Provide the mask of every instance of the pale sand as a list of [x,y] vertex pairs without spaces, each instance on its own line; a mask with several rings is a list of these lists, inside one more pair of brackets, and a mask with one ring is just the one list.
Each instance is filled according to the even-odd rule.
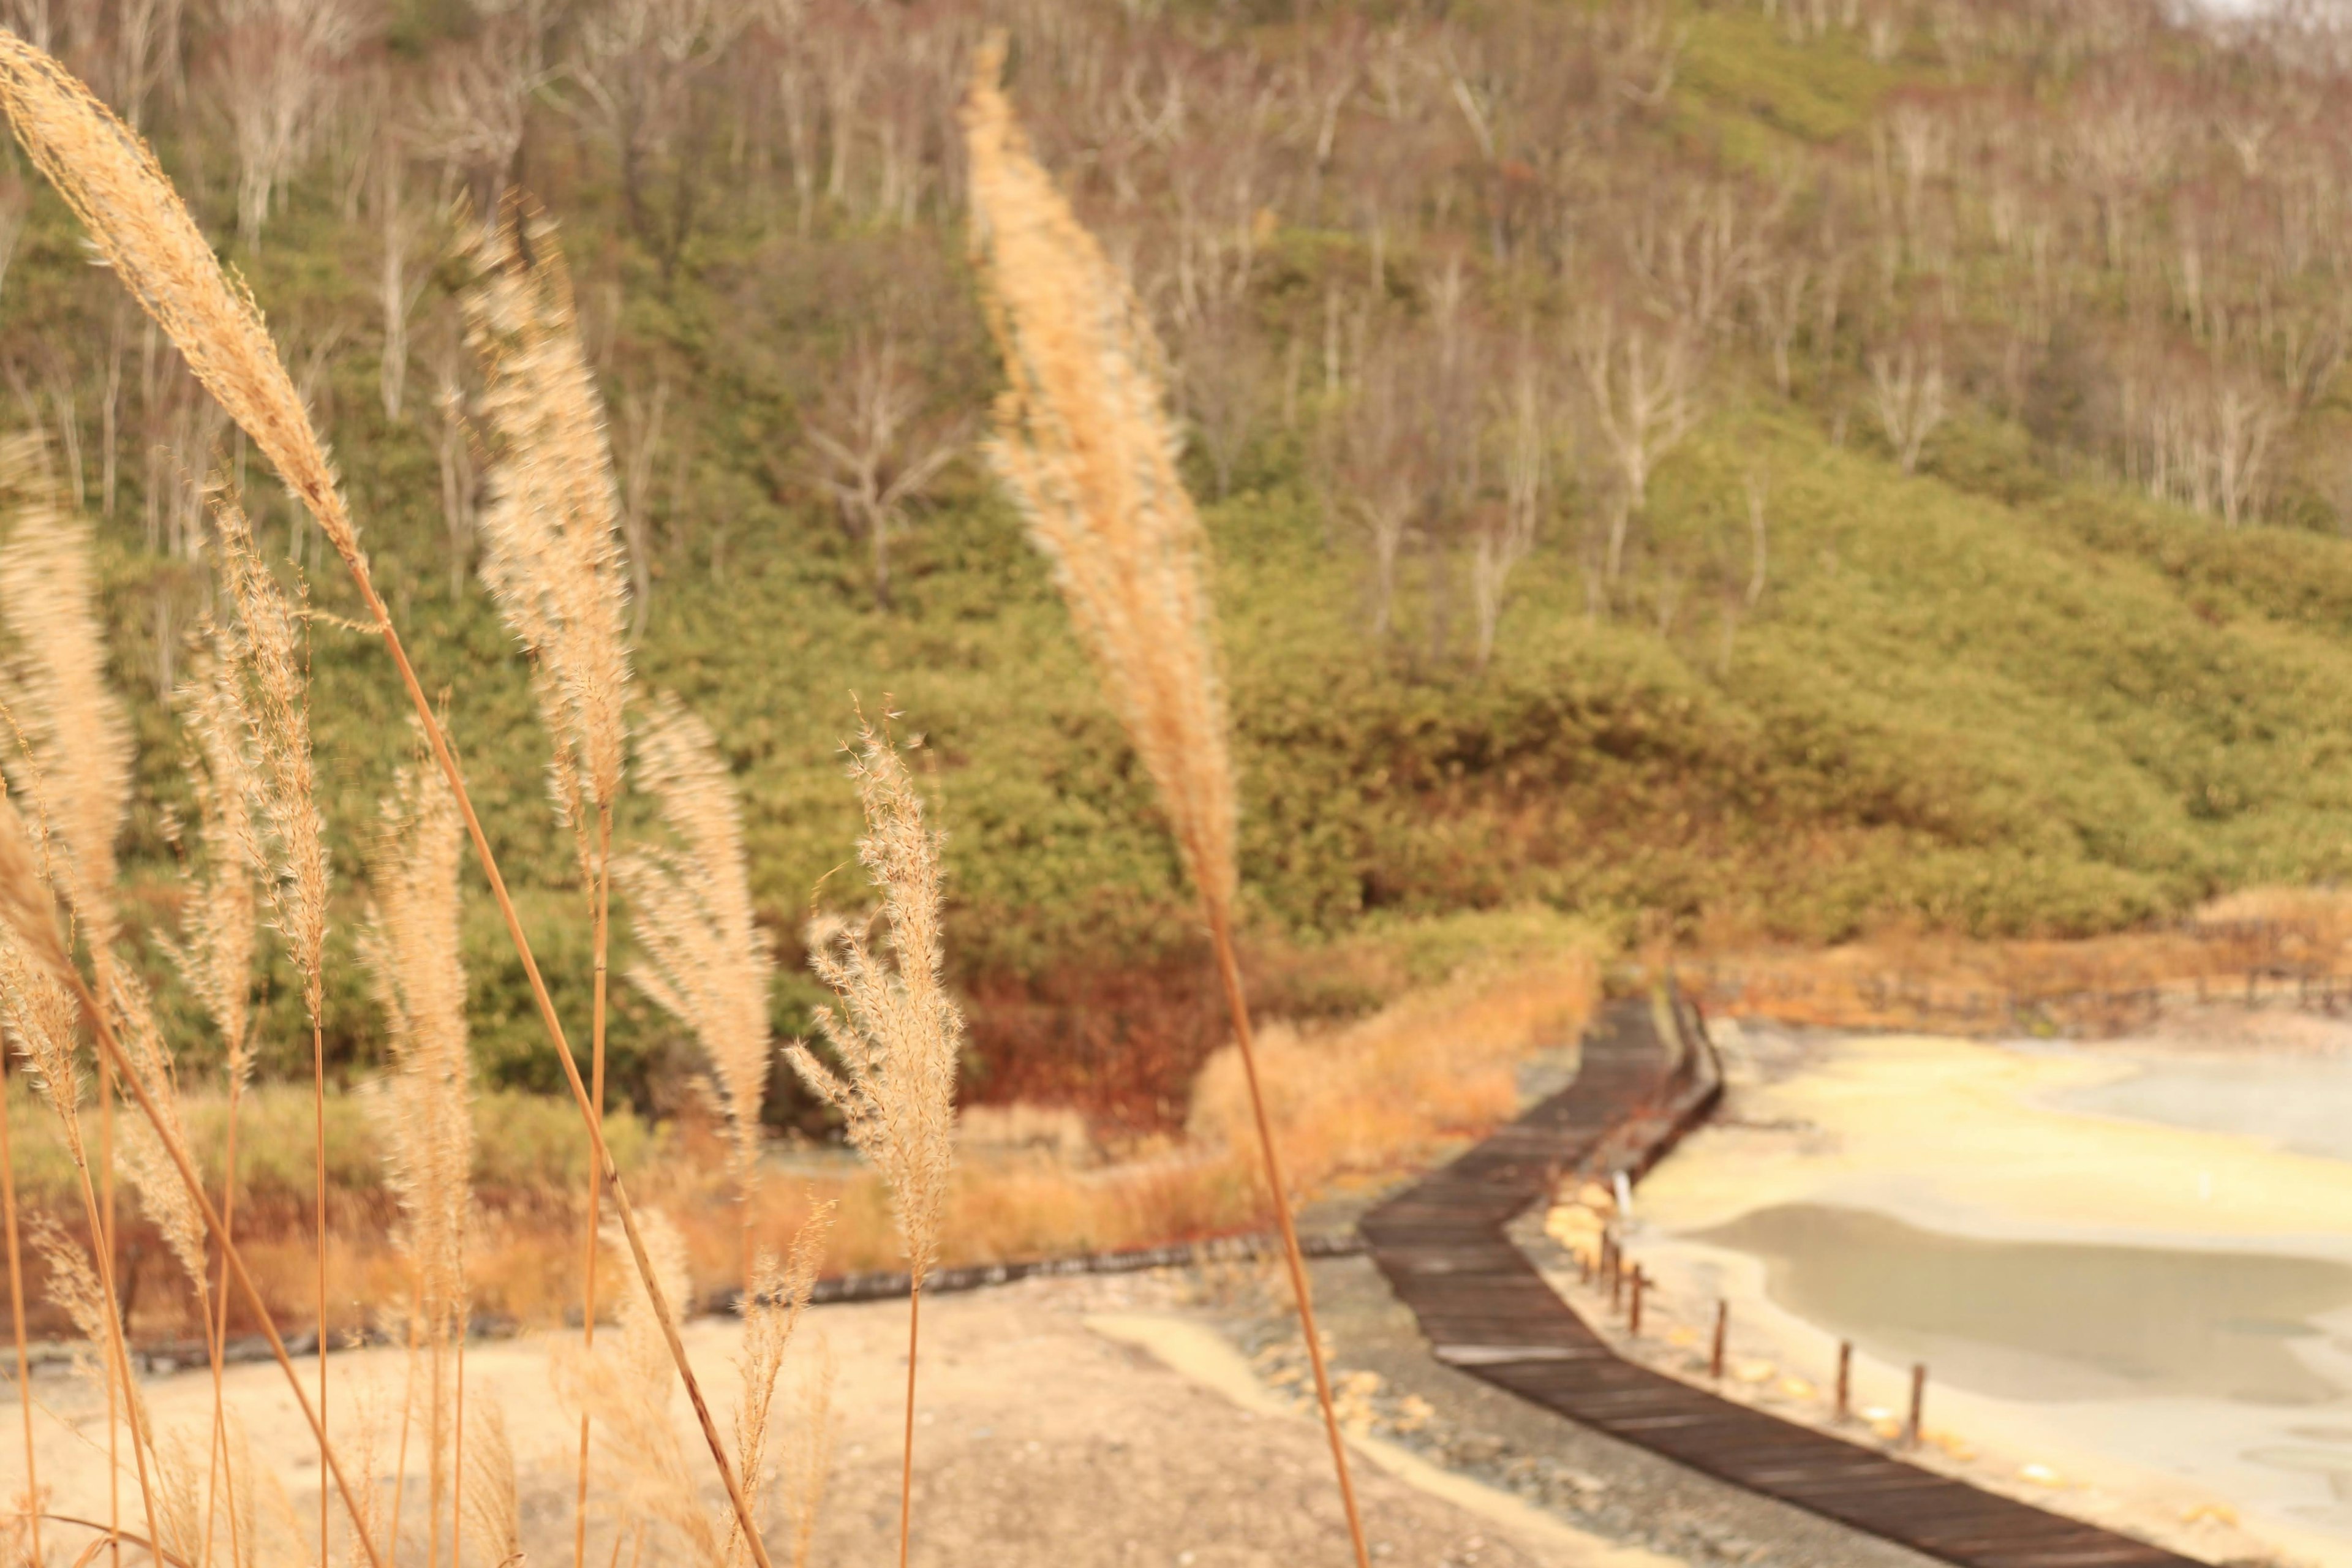
[[[1175,1275],[1039,1281],[927,1301],[917,1452],[915,1564],[1019,1568],[1047,1563],[1076,1568],[1339,1568],[1349,1560],[1321,1429],[1263,1394],[1241,1357],[1195,1315],[1200,1282]],[[1620,1547],[1565,1525],[1514,1499],[1372,1439],[1360,1446],[1359,1486],[1381,1568],[1675,1568],[1675,1560]],[[890,1302],[813,1310],[803,1332],[824,1337],[839,1358],[839,1446],[813,1561],[821,1565],[887,1563],[895,1553],[906,1307]],[[571,1563],[570,1503],[576,1424],[549,1392],[550,1336],[473,1346],[466,1358],[468,1408],[494,1400],[503,1408],[520,1462],[524,1540],[531,1564]],[[65,1376],[37,1377],[42,1474],[57,1511],[103,1519],[105,1470],[94,1396]],[[274,1365],[231,1369],[228,1399],[247,1425],[257,1462],[281,1484],[297,1520],[316,1530],[318,1463],[310,1441]],[[397,1352],[370,1350],[335,1357],[337,1428],[353,1440],[364,1407],[396,1410],[404,1363]],[[736,1391],[730,1365],[740,1331],[731,1320],[698,1320],[684,1335],[723,1423]],[[199,1429],[210,1412],[210,1375],[200,1371],[147,1379],[144,1391],[162,1429]],[[412,1452],[400,1561],[423,1560],[418,1456]],[[14,1402],[0,1405],[0,1485],[20,1486]],[[606,1568],[615,1532],[602,1508],[590,1532],[589,1562]],[[68,1562],[90,1535],[53,1528],[53,1557]],[[121,1494],[126,1525],[137,1528],[138,1493],[126,1470]],[[675,1412],[681,1435],[694,1442],[683,1398]],[[385,1470],[397,1430],[384,1423]],[[643,1565],[680,1561],[656,1548]]]
[[[1760,1260],[1686,1238],[1758,1209],[1798,1202],[1872,1210],[1925,1228],[1979,1237],[2253,1252],[2352,1260],[2352,1163],[2284,1150],[2272,1137],[2158,1125],[2065,1109],[2054,1102],[2129,1075],[2147,1063],[2127,1054],[1915,1037],[1858,1037],[1811,1042],[1799,1058],[1768,1036],[1744,1039],[1736,1026],[1719,1029],[1732,1086],[1717,1122],[1698,1131],[1639,1187],[1633,1253],[1665,1283],[1649,1338],[1681,1340],[1676,1354],[1694,1361],[1718,1295],[1731,1301],[1735,1385],[1801,1414],[1821,1412],[1834,1369],[1834,1338],[1768,1300]],[[2352,1398],[2290,1408],[2203,1399],[1999,1400],[1932,1382],[1927,1422],[1973,1456],[1963,1468],[2026,1497],[2156,1536],[2214,1560],[2265,1552],[2317,1563],[2352,1564],[2352,1500],[2336,1498],[2326,1475],[2292,1467],[2341,1448],[2352,1465]],[[1900,1412],[1908,1370],[1857,1355],[1856,1404]],[[2329,1323],[2335,1341],[2294,1342],[2296,1352],[2332,1380],[2352,1388],[2352,1324]],[[2029,1464],[2056,1476],[2055,1487],[2021,1478]],[[2288,1466],[2249,1459],[2258,1450]]]

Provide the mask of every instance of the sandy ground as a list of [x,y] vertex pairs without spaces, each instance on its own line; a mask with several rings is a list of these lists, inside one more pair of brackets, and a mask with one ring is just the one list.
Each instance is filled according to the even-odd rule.
[[[1276,1568],[1349,1561],[1323,1436],[1203,1316],[1201,1281],[1171,1275],[1126,1280],[1057,1280],[936,1300],[926,1308],[912,1561],[930,1564],[1170,1564],[1179,1568]],[[1360,1492],[1378,1562],[1417,1568],[1673,1568],[1681,1559],[1612,1542],[1496,1488],[1453,1473],[1392,1443],[1363,1434],[1356,1453]],[[903,1305],[817,1308],[803,1331],[824,1339],[839,1361],[837,1454],[813,1558],[818,1564],[887,1562],[896,1538],[899,1398],[905,1374]],[[467,1360],[467,1401],[501,1406],[518,1458],[526,1545],[535,1562],[569,1560],[572,1420],[549,1395],[549,1341],[529,1337],[472,1347]],[[41,1477],[56,1512],[104,1519],[106,1466],[95,1390],[62,1375],[36,1379]],[[232,1368],[228,1386],[259,1467],[283,1487],[287,1522],[316,1520],[318,1463],[276,1367]],[[388,1436],[404,1367],[395,1352],[362,1350],[334,1358],[340,1419],[353,1428],[372,1409]],[[198,1430],[210,1412],[209,1375],[197,1371],[148,1380],[144,1393],[161,1430]],[[685,1338],[717,1405],[730,1405],[736,1324],[708,1319],[689,1325]],[[402,1560],[420,1558],[421,1518],[411,1477]],[[607,1561],[615,1526],[601,1510],[591,1532],[591,1562]],[[81,1544],[89,1536],[53,1526],[51,1557]],[[125,1471],[121,1505],[135,1526],[138,1491]]]
[[[1650,1302],[1646,1352],[1697,1373],[1718,1298],[1729,1301],[1734,1392],[1801,1418],[1826,1418],[1836,1337],[1788,1310],[1759,1257],[1693,1238],[1742,1216],[1796,1204],[1867,1211],[1952,1237],[2155,1249],[2178,1263],[2184,1253],[2352,1261],[2352,1163],[2326,1156],[2313,1099],[2327,1088],[2352,1110],[2352,1068],[2268,1091],[2243,1083],[2244,1045],[2221,1032],[2087,1049],[1913,1037],[1806,1037],[1733,1026],[1718,1032],[1731,1081],[1724,1110],[1641,1185],[1629,1249],[1664,1287]],[[2352,1563],[2352,1395],[2292,1405],[2194,1396],[2101,1396],[2069,1384],[2053,1360],[2036,1398],[2030,1364],[2010,1365],[2000,1397],[1930,1378],[1930,1460],[2035,1500],[2161,1539],[2207,1559]],[[2352,1391],[2352,1322],[2336,1316],[2288,1346],[2326,1387]],[[1906,1403],[1908,1365],[1868,1353],[1856,1355],[1855,1402],[1886,1423]],[[2332,1046],[2315,1037],[2294,1043],[2306,1066]]]

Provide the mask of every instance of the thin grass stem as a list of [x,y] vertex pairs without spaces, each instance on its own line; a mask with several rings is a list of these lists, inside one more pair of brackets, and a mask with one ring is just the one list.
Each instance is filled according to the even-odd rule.
[[70,963],[59,965],[59,976],[73,993],[98,1043],[104,1067],[121,1075],[152,1127],[222,1252],[234,1279],[257,1321],[307,1423],[320,1439],[327,1468],[354,1524],[354,1534],[371,1568],[387,1568],[362,1521],[364,1517],[333,1448],[326,1443],[320,1420],[247,1263],[224,1227],[220,1211],[212,1201],[171,1123],[134,1071],[87,980]]
[[[325,1125],[323,1028],[313,1007],[314,1165],[315,1182],[314,1235],[318,1379],[318,1438],[323,1458],[329,1439],[329,1354],[327,1285],[327,1253],[329,1235]],[[320,1563],[331,1563],[330,1534],[330,1489],[321,1486],[319,1514]]]
[[1344,1437],[1338,1419],[1312,1302],[1311,1289],[1296,1231],[1285,1178],[1259,1079],[1252,1026],[1226,913],[1213,899],[1207,909],[1217,966],[1234,1029],[1267,1181],[1284,1247],[1285,1262],[1296,1300],[1351,1541],[1360,1568],[1369,1568],[1370,1556],[1355,1493]]
[[521,963],[541,1020],[555,1048],[569,1089],[589,1131],[593,1152],[613,1198],[632,1256],[721,1480],[758,1568],[773,1568],[750,1505],[673,1321],[673,1316],[645,1242],[641,1224],[606,1142],[590,1089],[583,1077],[516,908],[465,784],[462,769],[407,655],[399,633],[354,548],[346,557],[362,600],[394,662],[437,762],[447,779],[510,941]]
[[[396,1450],[390,1534],[386,1549],[393,1563],[398,1563],[406,1464],[415,1396],[415,1376],[419,1352],[418,1325],[420,1313],[413,1305],[409,1317],[400,1434]],[[412,1278],[412,1302],[415,1301],[421,1293]]]
[[10,1302],[26,1471],[26,1508],[28,1521],[30,1559],[36,1564],[44,1563],[39,1536],[39,1503],[19,1237],[18,1210],[13,1164],[13,1148],[5,1074],[0,1074],[0,1212],[5,1212],[5,1234],[10,1292]]
[[[89,1215],[93,1250],[110,1266],[115,1211],[113,1142],[113,1101],[107,1073],[100,1072],[98,1083],[101,1200]],[[110,1557],[112,1568],[120,1568],[120,1469],[117,1434],[117,1389],[110,1368],[106,1384],[106,1414],[108,1450]],[[114,1298],[109,1289],[109,1312],[114,1311]]]
[[[206,1326],[215,1346],[214,1360],[215,1396],[210,1451],[208,1458],[205,1548],[208,1563],[211,1549],[215,1487],[226,1464],[226,1426],[222,1380],[230,1301],[226,1238],[233,1237],[237,1164],[237,1136],[244,1076],[233,1071],[229,1076],[222,1208],[224,1242],[216,1319]],[[233,1495],[228,1511],[232,1564],[242,1568],[240,1543],[241,1523]]]
[[465,1481],[464,1465],[466,1382],[466,1325],[461,1315],[456,1344],[455,1402],[451,1499],[451,1547],[450,1568],[463,1568],[461,1545]]
[[908,1363],[902,1448],[901,1502],[899,1527],[898,1568],[907,1568],[910,1539],[912,1447],[914,1444],[919,1320],[919,1276],[910,1278],[909,1309]]
[[[93,1188],[87,1162],[76,1162],[87,1222],[98,1244],[93,1250],[107,1328],[107,1343],[101,1348],[108,1359],[109,1392],[120,1390],[122,1414],[130,1426],[138,1481],[150,1542],[160,1542],[137,1405],[132,1392],[127,1348],[113,1265],[110,1230],[103,1227],[100,1198]],[[116,1406],[110,1398],[109,1404],[110,1507],[119,1496],[117,1448],[112,1439]],[[110,1517],[109,1551],[118,1561],[121,1534],[119,1517]],[[101,1065],[101,1083],[107,1069]]]
[[[593,989],[592,1010],[592,1120],[599,1130],[606,1095],[604,1088],[609,958],[609,921],[613,814],[609,804],[599,804],[597,828],[593,947]],[[593,1352],[597,1312],[597,1277],[601,1217],[601,1184],[599,1169],[591,1163],[584,1239],[583,1345]],[[584,1409],[581,1419],[574,1532],[574,1568],[585,1568],[585,1533],[591,1453],[591,1418]]]

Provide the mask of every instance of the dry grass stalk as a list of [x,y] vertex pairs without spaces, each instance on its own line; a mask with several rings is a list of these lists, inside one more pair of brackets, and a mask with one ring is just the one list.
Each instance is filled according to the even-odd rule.
[[18,1204],[16,1186],[13,1142],[5,1081],[0,1081],[0,1218],[5,1218],[5,1238],[9,1280],[11,1321],[16,1355],[16,1391],[22,1421],[26,1484],[15,1530],[22,1531],[22,1543],[11,1543],[27,1563],[45,1563],[40,1543],[39,1521],[42,1504],[36,1455],[25,1310]]
[[[329,872],[322,822],[317,807],[309,721],[307,668],[292,609],[256,549],[249,524],[236,496],[223,485],[209,497],[225,573],[237,608],[241,647],[236,665],[247,675],[246,709],[260,761],[260,793],[276,857],[268,888],[277,928],[303,979],[304,1006],[311,1028],[314,1104],[314,1300],[322,1443],[329,1421],[326,1259],[328,1235],[323,1033],[324,960]],[[319,1524],[320,1562],[330,1554],[328,1495],[322,1488]]]
[[[71,513],[48,468],[45,445],[38,437],[18,437],[0,446],[0,481],[13,500],[11,534],[0,555],[0,610],[16,644],[12,663],[13,709],[26,715],[16,773],[18,787],[36,805],[47,844],[47,873],[70,887],[103,994],[114,994],[115,841],[127,809],[130,772],[128,729],[105,679],[106,645],[98,607],[89,526]],[[100,1193],[91,1221],[93,1247],[110,1267],[113,1258],[115,1149],[110,1082],[100,1074]],[[110,1456],[110,1531],[120,1531],[113,1367],[109,1362],[107,1437]]]
[[464,1500],[467,1513],[487,1542],[490,1568],[515,1568],[525,1558],[520,1537],[520,1514],[516,1468],[502,1407],[493,1402],[484,1412],[474,1436],[470,1468],[466,1479]]
[[793,1542],[792,1568],[808,1568],[813,1553],[815,1528],[831,1468],[834,1445],[832,1393],[839,1364],[829,1342],[819,1337],[813,1354],[805,1358],[791,1395],[792,1417],[788,1425],[786,1452],[780,1468],[787,1501]]
[[466,977],[461,962],[459,869],[464,833],[455,803],[438,773],[414,765],[400,770],[382,809],[382,836],[372,863],[373,910],[362,946],[391,1030],[394,1072],[379,1104],[389,1139],[393,1184],[403,1212],[402,1247],[411,1266],[410,1343],[423,1346],[428,1360],[428,1561],[436,1557],[442,1500],[462,1479],[455,1467],[446,1359],[453,1343],[462,1358],[467,1304],[465,1247],[471,1205],[472,1099],[466,1013]]
[[[64,922],[49,884],[44,880],[35,844],[11,798],[0,797],[0,924],[6,928],[0,952],[0,1008],[13,1035],[29,1024],[39,1033],[18,1040],[67,1130],[68,1148],[82,1175],[83,1195],[94,1235],[100,1231],[79,1125],[72,1059],[73,1013],[87,1023],[99,1048],[101,1072],[110,1073],[128,1089],[159,1139],[260,1328],[304,1417],[320,1441],[327,1473],[355,1520],[361,1514],[346,1476],[251,1273],[202,1184],[184,1142],[170,1132],[172,1121],[160,1108],[116,1034],[111,1015],[70,961],[61,933]],[[358,1536],[372,1568],[384,1566],[364,1530]],[[72,1001],[72,1010],[61,1019],[56,1016],[60,991]],[[101,1251],[100,1282],[109,1279]]]
[[111,942],[116,842],[127,810],[131,772],[130,731],[105,677],[107,648],[98,604],[89,524],[71,514],[55,485],[41,437],[21,435],[0,443],[0,486],[13,497],[11,531],[0,556],[0,615],[16,642],[14,709],[24,716],[31,777],[18,776],[19,788],[38,803],[45,826],[62,841],[92,948]]
[[480,281],[464,297],[468,335],[485,372],[481,407],[493,453],[480,523],[486,548],[482,572],[505,620],[530,657],[535,695],[555,748],[551,786],[565,819],[584,848],[593,813],[616,804],[623,781],[629,685],[628,599],[619,530],[620,508],[602,407],[579,336],[569,279],[550,221],[526,201],[511,200],[499,226],[475,248]]
[[940,838],[924,826],[920,798],[890,737],[861,719],[861,738],[849,769],[859,789],[867,830],[859,841],[859,858],[882,895],[891,963],[874,951],[866,927],[826,916],[812,921],[808,940],[812,970],[837,996],[840,1007],[818,1009],[817,1026],[841,1068],[837,1074],[798,1042],[788,1047],[788,1058],[804,1083],[843,1115],[849,1140],[885,1176],[910,1275],[909,1355],[902,1465],[899,1562],[905,1568],[911,1526],[911,1468],[921,1285],[937,1258],[939,1224],[953,1163],[953,1087],[963,1022],[941,979]]
[[257,445],[316,518],[337,551],[359,572],[364,563],[331,466],[247,289],[226,272],[146,143],[58,62],[24,38],[0,34],[0,98],[21,144],[81,220],[102,258],[179,349],[189,369]]
[[[21,142],[86,226],[100,254],[179,350],[190,369],[253,440],[312,515],[343,560],[450,784],[572,1093],[582,1110],[639,1275],[648,1291],[660,1289],[631,1205],[603,1137],[597,1113],[449,745],[371,575],[328,457],[247,290],[225,272],[146,143],[54,58],[13,34],[0,33],[0,100]],[[665,1335],[709,1451],[739,1518],[749,1521],[750,1507],[726,1458],[724,1444],[679,1339]],[[771,1568],[756,1532],[750,1539],[759,1568]]]
[[[259,787],[236,638],[208,622],[198,638],[205,650],[175,698],[189,741],[184,768],[197,812],[191,858],[184,875],[183,939],[163,945],[223,1043],[223,1074],[228,1096],[222,1205],[224,1224],[233,1227],[237,1162],[237,1111],[254,1061],[251,997],[258,908],[257,883],[266,864],[252,808]],[[215,1384],[215,1410],[206,1471],[204,1537],[209,1552],[226,1435],[222,1384],[228,1287],[224,1262],[216,1312],[206,1316],[207,1352]],[[232,1552],[236,1549],[236,1520],[231,1501]]]
[[[607,1474],[604,1494],[614,1499],[618,1519],[659,1521],[695,1568],[742,1568],[751,1549],[739,1516],[704,1506],[675,1426],[661,1308],[632,1279],[616,1302],[617,1331],[603,1337],[594,1351],[576,1347],[559,1356],[553,1370],[561,1395],[593,1416]],[[813,1211],[783,1264],[764,1256],[745,1304],[746,1324],[738,1363],[744,1387],[734,1418],[737,1468],[750,1495],[763,1505],[772,1471],[767,1451],[776,1384],[823,1256],[832,1212],[828,1205]],[[685,1243],[666,1217],[648,1215],[644,1232],[667,1300],[682,1300],[687,1287]],[[764,1507],[754,1506],[751,1529],[763,1528]],[[617,1247],[623,1240],[609,1225],[605,1240]]]
[[[685,1300],[688,1285],[684,1242],[665,1215],[645,1215],[641,1234],[660,1289],[660,1301],[639,1282],[630,1281],[617,1293],[616,1331],[603,1337],[592,1352],[584,1347],[559,1355],[553,1368],[559,1394],[593,1419],[599,1444],[612,1473],[606,1490],[622,1517],[656,1520],[673,1531],[696,1568],[720,1568],[726,1541],[702,1506],[673,1422],[668,1370],[665,1363],[667,1302]],[[607,1225],[606,1243],[620,1242]]]
[[[37,1216],[32,1227],[34,1244],[47,1266],[50,1300],[66,1312],[83,1336],[100,1351],[108,1398],[106,1415],[110,1436],[119,1415],[128,1422],[148,1542],[161,1541],[145,1434],[150,1428],[142,1399],[131,1374],[117,1291],[97,1199],[86,1163],[79,1171],[86,1226],[94,1241],[97,1265],[47,1216]],[[112,1542],[123,1538],[117,1510],[111,1509],[107,1531]],[[111,1439],[108,1447],[110,1496],[119,1460]]]
[[[764,1251],[757,1259],[746,1282],[743,1336],[736,1362],[743,1388],[734,1419],[738,1462],[752,1495],[762,1506],[759,1524],[765,1529],[764,1504],[773,1467],[769,1456],[769,1442],[777,1385],[794,1331],[806,1307],[822,1261],[834,1214],[832,1204],[816,1206],[795,1237],[789,1258],[782,1260]],[[740,1528],[730,1522],[726,1557],[729,1568],[742,1568],[747,1556]]]
[[1202,529],[1177,468],[1178,436],[1166,410],[1163,355],[1139,300],[1034,157],[1001,85],[1004,42],[999,34],[979,49],[964,117],[976,248],[983,273],[990,323],[1007,372],[989,456],[1050,560],[1078,634],[1159,792],[1180,849],[1199,891],[1250,1091],[1265,1167],[1358,1567],[1370,1562],[1279,1158],[1259,1086],[1247,1008],[1233,942],[1235,804]]
[[1228,905],[1234,893],[1235,809],[1202,529],[1177,468],[1180,438],[1165,407],[1165,359],[1140,300],[1035,161],[998,83],[1002,42],[981,50],[963,121],[971,169],[974,239],[987,289],[985,302],[1008,379],[997,403],[988,455],[1050,561],[1080,637],[1160,795],[1183,858],[1206,899]]
[[760,1152],[761,1113],[771,1062],[769,990],[772,966],[766,942],[755,923],[738,803],[732,782],[709,726],[666,693],[644,730],[639,745],[641,784],[654,795],[679,848],[646,848],[623,858],[615,868],[630,900],[635,934],[646,957],[630,977],[654,1001],[695,1033],[709,1059],[730,1136],[731,1173],[738,1185],[746,1225],[746,1289],[750,1289],[749,1230],[752,1180]]
[[[468,335],[484,370],[483,416],[495,448],[481,526],[487,548],[482,572],[508,625],[530,655],[535,696],[553,746],[551,790],[573,838],[592,902],[593,977],[591,1065],[592,1117],[604,1110],[613,812],[623,783],[629,685],[627,595],[619,534],[621,511],[601,405],[578,331],[570,280],[550,220],[519,195],[474,249],[480,279],[464,299]],[[593,1344],[601,1194],[593,1163],[583,1224],[583,1342]],[[590,1435],[584,1423],[579,1438],[574,1568],[583,1564]]]

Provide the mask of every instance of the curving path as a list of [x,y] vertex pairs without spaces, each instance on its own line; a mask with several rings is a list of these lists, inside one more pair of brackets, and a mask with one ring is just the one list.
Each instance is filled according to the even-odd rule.
[[1714,1103],[1713,1059],[1696,1022],[1638,1000],[1607,1006],[1584,1041],[1577,1079],[1444,1168],[1371,1211],[1359,1226],[1381,1270],[1416,1316],[1438,1359],[1561,1415],[1752,1491],[1773,1497],[1963,1568],[2201,1568],[2190,1559],[1917,1468],[1880,1451],[1789,1423],[1618,1358],[1550,1289],[1504,1233],[1507,1224],[1549,1193],[1560,1174],[1578,1166],[1637,1175]]

